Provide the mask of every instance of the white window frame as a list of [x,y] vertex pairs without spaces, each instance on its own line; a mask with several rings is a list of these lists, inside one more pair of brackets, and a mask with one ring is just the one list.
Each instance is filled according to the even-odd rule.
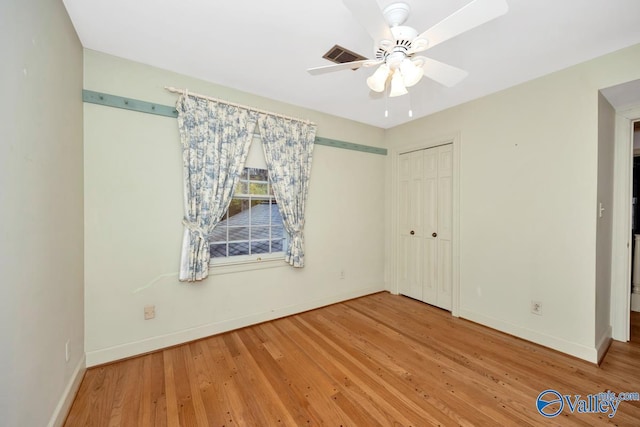
[[[210,274],[226,274],[241,271],[245,271],[286,266],[284,262],[285,250],[288,240],[288,235],[283,223],[284,237],[282,251],[261,254],[239,255],[223,257],[211,257],[209,265]],[[267,195],[251,194],[234,194],[233,199],[254,200],[263,200],[268,201],[275,200],[274,196],[270,195],[271,183],[269,180],[265,181],[246,179],[244,177],[240,180],[247,183],[247,188],[250,188],[249,183],[263,184],[267,184]],[[247,168],[260,169],[267,170],[266,167],[245,166],[244,173]],[[229,242],[229,229],[234,227],[227,227],[227,245]],[[271,231],[272,227],[270,219],[270,236],[268,240],[271,241]],[[251,248],[252,239],[246,240]]]

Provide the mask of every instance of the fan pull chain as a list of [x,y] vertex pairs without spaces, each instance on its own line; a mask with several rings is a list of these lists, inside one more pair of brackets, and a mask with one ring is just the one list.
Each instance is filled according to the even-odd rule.
[[388,118],[389,114],[388,109],[388,91],[389,89],[386,85],[384,93],[385,103],[385,109],[384,114],[385,118]]
[[412,104],[411,94],[410,91],[408,95],[409,99],[409,106],[408,115],[411,119],[413,117]]

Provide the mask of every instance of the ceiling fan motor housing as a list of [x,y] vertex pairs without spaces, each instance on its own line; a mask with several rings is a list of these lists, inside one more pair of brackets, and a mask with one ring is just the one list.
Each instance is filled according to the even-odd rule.
[[395,64],[389,62],[393,59],[402,56],[400,60],[408,56],[407,51],[412,47],[412,42],[418,35],[417,31],[413,28],[406,26],[397,26],[389,28],[395,40],[381,40],[376,47],[376,59],[379,60],[386,61],[391,68]]
[[408,17],[410,12],[410,8],[408,4],[401,2],[397,2],[389,5],[383,9],[383,15],[388,23],[390,27],[400,26],[405,22]]

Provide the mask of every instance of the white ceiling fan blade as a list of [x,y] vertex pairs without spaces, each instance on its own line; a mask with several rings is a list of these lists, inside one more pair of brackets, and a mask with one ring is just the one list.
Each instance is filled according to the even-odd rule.
[[355,69],[359,68],[363,66],[368,67],[381,64],[383,61],[372,60],[366,59],[368,60],[362,60],[329,65],[306,69],[312,75],[318,75],[327,73],[337,71],[348,69]]
[[461,81],[468,75],[467,71],[458,68],[426,57],[417,57],[425,62],[423,66],[425,76],[445,86],[450,87],[454,86]]
[[381,40],[395,40],[383,15],[376,2],[372,0],[343,0],[344,5],[350,10],[356,20],[361,24],[375,42],[376,46]]
[[503,15],[508,11],[508,5],[506,0],[474,0],[438,23],[420,35],[415,39],[427,39],[428,45],[420,45],[414,50],[409,50],[409,54],[428,49],[438,44],[443,42]]

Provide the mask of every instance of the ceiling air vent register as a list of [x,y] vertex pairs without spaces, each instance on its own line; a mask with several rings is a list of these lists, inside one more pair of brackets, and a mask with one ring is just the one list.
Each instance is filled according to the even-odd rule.
[[[329,51],[322,56],[324,58],[335,63],[339,64],[356,61],[366,60],[367,58],[338,45],[334,45]],[[354,66],[354,70],[359,68],[359,66]]]

